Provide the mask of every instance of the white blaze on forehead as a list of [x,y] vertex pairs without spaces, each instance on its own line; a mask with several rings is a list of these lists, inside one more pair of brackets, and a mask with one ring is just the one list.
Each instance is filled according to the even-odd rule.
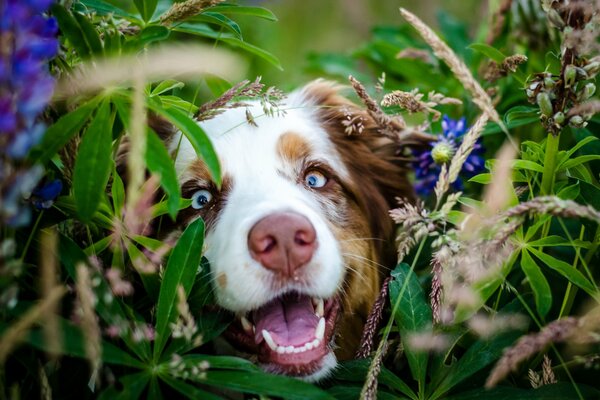
[[[259,102],[252,102],[248,108],[231,109],[207,121],[203,121],[200,125],[208,135],[222,164],[222,171],[232,177],[235,181],[244,176],[251,176],[254,180],[267,170],[272,172],[277,168],[281,169],[285,166],[276,151],[279,138],[287,132],[292,132],[302,137],[311,147],[311,159],[326,161],[343,179],[347,175],[346,170],[326,131],[318,119],[316,106],[302,100],[300,95],[292,95],[288,102],[281,107],[287,113],[273,116],[266,116]],[[182,181],[190,178],[186,173],[186,168],[198,157],[188,140],[182,137],[176,161],[176,170]],[[246,109],[248,109],[254,117],[257,127],[249,124],[246,118]],[[177,134],[171,145],[171,150],[176,150],[181,134]]]
[[[215,287],[218,303],[223,307],[233,311],[244,311],[258,307],[280,294],[272,291],[274,274],[264,268],[250,256],[247,245],[248,233],[257,221],[271,213],[289,211],[304,215],[313,225],[317,234],[318,247],[311,260],[303,269],[304,280],[296,285],[292,282],[281,291],[298,290],[313,296],[327,298],[334,295],[343,281],[344,269],[340,247],[329,227],[327,219],[317,199],[318,194],[308,190],[297,182],[298,167],[278,154],[278,143],[281,137],[290,132],[302,138],[310,147],[309,159],[327,164],[341,179],[345,179],[348,173],[327,132],[318,119],[316,107],[303,99],[301,94],[292,94],[285,105],[281,107],[287,113],[274,116],[265,116],[259,102],[250,103],[249,110],[258,126],[250,125],[246,119],[246,108],[228,110],[201,125],[211,140],[221,163],[222,174],[229,176],[230,188],[217,221],[206,234],[206,256],[210,262],[214,277],[225,274],[227,285]],[[188,140],[180,134],[171,144],[171,151],[179,147],[176,162],[176,168],[181,183],[194,178],[189,167],[198,157]]]

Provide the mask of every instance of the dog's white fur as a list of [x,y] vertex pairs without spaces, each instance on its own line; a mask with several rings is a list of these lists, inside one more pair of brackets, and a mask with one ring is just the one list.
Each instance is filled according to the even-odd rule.
[[[245,108],[230,109],[212,119],[200,124],[211,140],[220,160],[223,173],[231,178],[232,186],[213,228],[207,232],[205,254],[210,263],[214,279],[224,276],[225,285],[215,285],[216,297],[219,305],[233,312],[242,313],[256,308],[285,292],[296,290],[314,297],[329,298],[337,292],[343,282],[345,273],[342,252],[325,216],[321,194],[304,186],[299,165],[295,165],[277,154],[277,143],[283,134],[292,132],[304,138],[311,146],[310,159],[330,166],[341,179],[346,179],[348,172],[337,151],[319,120],[316,111],[317,106],[304,92],[300,91],[291,94],[281,107],[285,115],[266,116],[259,102],[251,103],[248,110],[254,117],[257,127],[247,122]],[[309,264],[302,269],[300,279],[282,285],[276,283],[274,274],[251,257],[247,244],[249,231],[257,221],[273,212],[292,211],[305,216],[313,225],[317,233],[318,247]],[[197,179],[190,170],[191,165],[198,157],[189,141],[180,133],[175,136],[170,145],[173,152],[177,151],[176,169],[181,183]],[[199,188],[209,183],[198,180]]]

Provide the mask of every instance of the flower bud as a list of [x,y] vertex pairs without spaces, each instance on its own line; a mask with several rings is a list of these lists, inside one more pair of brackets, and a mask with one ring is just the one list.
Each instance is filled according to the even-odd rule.
[[432,158],[436,164],[443,164],[449,162],[452,158],[455,152],[453,147],[450,143],[444,142],[439,142],[433,146],[431,153]]
[[564,76],[564,84],[565,88],[570,88],[575,83],[577,76],[577,71],[575,66],[571,64],[565,67]]
[[565,120],[565,116],[563,112],[558,112],[554,114],[553,118],[554,122],[560,125],[562,125],[563,124]]
[[559,14],[555,9],[550,9],[547,13],[548,19],[553,26],[559,29],[560,29],[564,28],[565,24],[565,23],[562,18]]
[[584,66],[583,68],[586,72],[587,73],[589,78],[592,78],[596,76],[600,70],[600,61],[593,61]]
[[554,88],[556,83],[555,82],[551,77],[547,77],[545,78],[544,79],[544,84],[545,88],[550,89]]
[[578,97],[579,102],[580,101],[584,101],[590,99],[594,94],[596,90],[596,85],[593,83],[587,83],[581,90]]
[[573,126],[578,128],[584,126],[584,119],[579,115],[574,115],[569,119],[569,123]]
[[553,109],[553,107],[551,102],[550,97],[547,92],[539,92],[536,99],[539,107],[543,115],[548,116],[552,115]]

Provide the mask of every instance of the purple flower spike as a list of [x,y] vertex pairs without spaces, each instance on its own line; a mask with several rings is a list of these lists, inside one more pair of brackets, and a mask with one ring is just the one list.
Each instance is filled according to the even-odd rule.
[[[0,38],[11,38],[3,41],[0,51],[0,221],[14,227],[23,227],[29,224],[31,216],[31,209],[26,200],[32,195],[32,191],[43,176],[43,168],[38,165],[27,167],[26,158],[32,147],[39,143],[45,131],[45,125],[39,121],[40,114],[44,111],[53,94],[54,80],[48,69],[48,60],[56,55],[58,50],[58,41],[56,37],[58,26],[56,20],[43,15],[52,4],[52,0],[0,0]],[[60,181],[55,181],[39,189],[39,193],[32,198],[35,206],[39,208],[49,207],[62,188]]]
[[[463,117],[458,120],[453,120],[444,114],[442,121],[442,128],[443,132],[438,136],[438,140],[430,144],[430,148],[425,150],[412,152],[416,160],[413,163],[416,178],[415,189],[419,195],[426,196],[432,193],[437,182],[442,165],[450,162],[454,154],[460,145],[462,138],[467,131],[466,119]],[[470,177],[475,175],[483,171],[484,161],[482,156],[483,148],[481,144],[477,143],[463,165],[461,173]],[[454,190],[462,190],[464,185],[460,176],[453,184]]]

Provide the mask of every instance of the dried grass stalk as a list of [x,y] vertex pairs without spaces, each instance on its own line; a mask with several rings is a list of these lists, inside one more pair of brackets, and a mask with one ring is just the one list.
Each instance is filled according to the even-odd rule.
[[388,346],[386,341],[382,340],[376,353],[372,361],[367,375],[366,380],[361,391],[360,398],[362,400],[377,400],[378,377],[383,362],[383,358],[387,351]]
[[503,356],[496,364],[489,376],[485,384],[485,388],[491,388],[495,386],[507,376],[511,371],[515,371],[521,362],[533,355],[538,353],[551,344],[567,341],[573,335],[578,328],[579,322],[577,318],[569,317],[560,320],[554,321],[543,328],[540,332],[527,335],[520,338],[515,345],[505,350]]
[[447,191],[452,183],[456,181],[464,163],[472,151],[483,130],[489,119],[489,115],[485,112],[479,116],[479,117],[463,138],[461,144],[454,155],[447,170],[443,167],[434,190],[436,197],[438,207],[441,202],[442,197]]
[[449,104],[458,105],[463,104],[460,100],[442,95],[433,91],[429,92],[426,102],[423,99],[424,95],[418,92],[418,89],[414,89],[409,92],[398,90],[394,91],[385,95],[382,100],[381,105],[386,107],[396,105],[410,113],[408,114],[419,113],[432,114],[432,120],[437,121],[441,117],[441,113],[433,108],[439,105],[445,105]]
[[95,310],[96,297],[93,291],[89,269],[84,263],[77,264],[76,272],[77,276],[76,285],[78,305],[77,313],[85,341],[84,349],[92,371],[92,377],[96,376],[101,364],[101,332],[99,327]]
[[391,276],[388,276],[383,283],[378,296],[370,312],[363,330],[359,348],[356,354],[356,358],[361,359],[368,357],[372,350],[375,334],[376,334],[383,315],[383,310],[387,301],[389,284],[392,278]]
[[30,328],[36,323],[42,320],[46,313],[56,308],[58,302],[66,292],[66,288],[60,286],[53,289],[46,297],[42,298],[38,304],[32,307],[15,322],[10,325],[3,333],[0,343],[0,366],[3,366],[8,356],[26,336]]
[[145,163],[146,144],[147,140],[146,131],[146,126],[147,114],[145,104],[144,85],[145,77],[139,74],[134,77],[134,82],[131,117],[129,135],[129,152],[127,156],[127,170],[128,174],[127,195],[127,210],[133,210],[140,196],[140,190],[144,181],[146,168]]
[[400,12],[405,19],[416,29],[433,50],[435,55],[446,63],[456,77],[472,95],[475,104],[496,123],[505,129],[499,115],[495,109],[492,100],[481,86],[472,75],[468,68],[458,57],[435,33],[432,29],[427,26],[424,22],[404,8],[400,8]]
[[[57,286],[57,254],[58,236],[55,228],[49,228],[41,231],[40,246],[40,288],[43,298],[48,297]],[[54,308],[47,311],[44,315],[43,332],[44,330],[44,339],[46,346],[46,351],[52,358],[56,358],[60,353],[62,341],[61,338],[61,332],[57,316],[59,312],[59,305],[57,302]]]
[[80,64],[72,73],[66,76],[58,82],[54,95],[55,101],[69,98],[79,94],[93,93],[130,82],[138,75],[143,76],[150,81],[156,81],[162,79],[177,79],[195,78],[204,74],[216,74],[227,79],[238,80],[244,68],[244,64],[239,57],[227,51],[203,45],[190,44],[180,45],[171,45],[149,49],[141,58],[135,55],[121,56],[117,58],[110,58]]
[[159,17],[161,24],[167,26],[184,20],[190,17],[197,15],[205,9],[209,7],[224,1],[225,0],[189,0],[173,4],[172,7]]
[[595,114],[600,112],[600,100],[594,100],[579,104],[575,106],[568,111],[567,116],[570,117],[575,115],[586,116],[591,116]]

